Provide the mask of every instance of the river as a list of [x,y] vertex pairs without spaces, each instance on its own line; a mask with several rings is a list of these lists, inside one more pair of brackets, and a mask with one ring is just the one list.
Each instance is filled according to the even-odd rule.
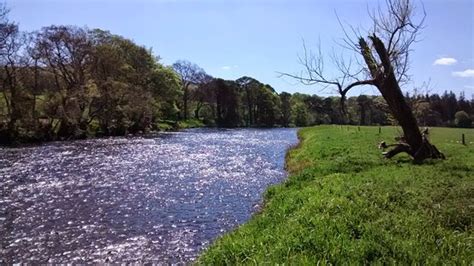
[[195,129],[173,133],[161,133],[145,137],[94,139],[65,142],[55,142],[17,148],[0,148],[0,264],[27,262],[37,263],[94,262],[180,263],[193,261],[215,238],[248,220],[261,204],[263,192],[270,185],[281,182],[286,176],[284,169],[285,150],[297,142],[296,129]]

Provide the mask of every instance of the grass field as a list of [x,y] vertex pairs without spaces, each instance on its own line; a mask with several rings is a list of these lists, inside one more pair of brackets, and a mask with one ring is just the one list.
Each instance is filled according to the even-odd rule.
[[[474,129],[432,128],[430,140],[448,157],[443,161],[427,161],[422,165],[414,165],[408,156],[400,155],[390,160],[383,159],[377,145],[381,140],[392,141],[398,130],[393,127],[382,127],[382,133],[378,135],[378,127],[358,127],[321,126],[302,129],[299,133],[301,144],[287,154],[287,166],[290,176],[286,182],[269,188],[265,196],[265,209],[244,225],[218,239],[199,259],[199,263],[210,264],[252,264],[270,263],[303,264],[330,263],[334,264],[383,262],[387,263],[474,264],[474,237],[472,224],[474,216]],[[466,133],[467,146],[460,145],[461,133]]]

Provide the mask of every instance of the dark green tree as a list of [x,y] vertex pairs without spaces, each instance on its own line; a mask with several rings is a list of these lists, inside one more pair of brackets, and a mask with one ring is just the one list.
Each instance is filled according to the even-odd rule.
[[291,105],[291,94],[290,94],[286,92],[282,92],[279,96],[280,97],[281,105],[281,125],[285,127],[287,127],[290,125],[291,121],[292,106]]
[[455,113],[455,125],[458,127],[466,128],[470,128],[472,123],[472,121],[469,116],[465,111],[459,111]]
[[237,90],[238,86],[235,82],[231,81],[226,81],[222,79],[215,79],[212,85],[214,90],[214,94],[216,98],[216,122],[218,126],[225,127],[235,127],[240,126],[239,101],[239,96]]
[[197,65],[185,60],[179,60],[173,64],[173,69],[178,73],[181,78],[181,84],[183,92],[182,104],[181,111],[183,119],[188,119],[189,113],[189,103],[191,96],[191,86],[198,86],[206,77],[204,70]]

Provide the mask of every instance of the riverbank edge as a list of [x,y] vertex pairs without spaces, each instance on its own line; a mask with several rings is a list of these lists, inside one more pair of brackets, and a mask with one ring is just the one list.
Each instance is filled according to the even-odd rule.
[[172,121],[163,121],[157,122],[155,127],[145,132],[140,131],[136,133],[129,133],[113,135],[103,135],[95,133],[93,134],[87,134],[81,137],[58,138],[48,139],[31,138],[23,139],[17,139],[12,141],[4,140],[0,140],[0,148],[12,148],[31,145],[35,145],[52,142],[59,141],[71,141],[89,139],[98,139],[116,137],[126,137],[145,136],[149,134],[164,132],[178,132],[186,129],[199,128],[204,128],[209,127],[202,122],[202,121],[194,119],[188,119],[190,120]]
[[[298,128],[296,133],[297,135],[297,142],[286,149],[285,154],[284,170],[287,172],[287,176],[279,183],[274,184],[266,188],[264,194],[263,192],[263,197],[261,206],[253,213],[248,221],[238,226],[237,227],[214,240],[211,244],[211,246],[215,244],[218,240],[227,235],[247,224],[248,222],[265,212],[266,206],[268,202],[269,198],[268,194],[270,190],[274,187],[278,186],[286,182],[288,182],[292,175],[299,171],[290,166],[291,159],[290,157],[292,152],[297,150],[302,149],[304,140],[305,140],[301,132],[302,128]],[[201,253],[196,262],[197,265],[203,264],[199,259],[206,253],[209,247]]]
[[[303,141],[304,140],[300,133],[301,128],[298,128],[296,134],[297,132],[297,142],[286,149],[285,153],[284,170],[286,171],[286,175],[284,179],[280,182],[269,186],[265,190],[263,194],[262,203],[257,209],[251,216],[249,220],[253,218],[257,215],[261,213],[265,210],[265,206],[268,200],[267,196],[266,196],[268,192],[272,187],[280,185],[288,181],[292,174],[289,169],[290,167],[289,163],[290,159],[289,156],[292,151],[300,149]],[[243,225],[244,224],[240,225],[236,228],[234,230]]]
[[256,126],[246,127],[222,127],[207,125],[200,120],[194,119],[187,119],[189,120],[171,121],[163,121],[156,123],[156,127],[152,129],[145,132],[140,131],[136,133],[130,133],[114,135],[102,135],[98,134],[86,135],[82,137],[59,138],[51,139],[39,139],[37,138],[23,139],[11,141],[5,141],[2,139],[0,139],[0,148],[12,148],[31,145],[40,144],[57,141],[69,141],[89,139],[96,139],[116,137],[133,137],[146,136],[146,135],[164,132],[179,132],[183,130],[197,128],[215,128],[238,129],[245,129],[249,128],[256,129],[289,128],[298,128],[293,126],[287,127],[260,127]]
[[[412,164],[408,156],[384,161],[376,147],[377,139],[388,139],[397,134],[396,128],[384,128],[382,134],[376,133],[378,127],[352,127],[342,128],[327,126],[316,126],[298,130],[299,143],[287,150],[285,162],[288,177],[281,183],[268,187],[264,195],[263,207],[246,222],[216,239],[200,254],[195,263],[199,265],[230,264],[279,264],[284,263],[310,265],[318,264],[375,263],[392,263],[439,264],[450,263],[468,265],[474,261],[471,252],[473,231],[472,226],[472,198],[474,164],[466,158],[474,158],[474,149],[470,146],[459,146],[453,136],[461,133],[452,128],[438,128],[433,137],[449,157],[445,160],[433,160],[421,165]],[[339,161],[321,157],[330,154],[351,158],[342,166],[348,169],[340,169]],[[339,145],[330,152],[320,148],[332,145]],[[308,227],[320,237],[308,236]],[[355,150],[362,151],[363,155],[351,156]],[[365,204],[374,209],[362,209],[360,205]],[[357,195],[361,189],[370,195]],[[338,136],[335,131],[345,132]],[[355,138],[338,139],[342,136]],[[355,147],[346,148],[348,143]],[[356,165],[361,162],[368,165]],[[469,137],[474,137],[472,130]],[[351,211],[345,216],[344,211]]]

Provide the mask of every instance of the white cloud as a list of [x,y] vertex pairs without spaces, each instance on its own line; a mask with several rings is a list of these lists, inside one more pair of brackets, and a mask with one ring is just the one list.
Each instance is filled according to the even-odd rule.
[[234,65],[230,66],[224,66],[220,68],[223,70],[228,71],[232,69],[238,68],[238,65]]
[[467,69],[463,71],[458,71],[452,72],[452,75],[456,77],[474,77],[474,69]]
[[452,65],[458,62],[457,61],[455,58],[447,57],[441,57],[443,58],[436,59],[433,64],[434,65]]
[[465,85],[464,88],[469,89],[474,89],[474,85]]

